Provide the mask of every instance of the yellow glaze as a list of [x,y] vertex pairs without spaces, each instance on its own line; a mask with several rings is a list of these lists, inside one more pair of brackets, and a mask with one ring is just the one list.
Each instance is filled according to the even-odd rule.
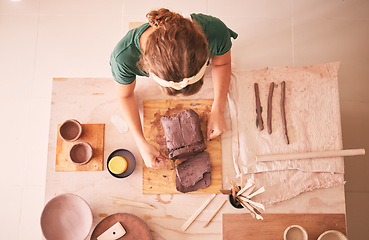
[[126,159],[120,156],[116,156],[112,158],[109,163],[108,166],[111,172],[115,174],[120,174],[124,172],[127,168],[127,163]]

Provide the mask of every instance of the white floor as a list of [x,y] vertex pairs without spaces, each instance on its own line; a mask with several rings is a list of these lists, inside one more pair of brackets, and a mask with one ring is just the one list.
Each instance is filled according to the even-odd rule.
[[[39,225],[39,219],[44,203],[44,191],[52,77],[110,77],[109,56],[115,45],[126,32],[128,28],[128,22],[145,22],[145,14],[152,9],[164,7],[183,13],[201,12],[218,17],[240,35],[234,43],[231,54],[236,68],[249,68],[282,65],[300,65],[320,63],[340,60],[342,64],[339,81],[340,89],[343,140],[345,148],[365,148],[369,151],[369,141],[367,137],[369,133],[369,66],[369,0],[332,0],[328,1],[314,0],[238,0],[232,1],[210,0],[193,0],[181,1],[159,0],[154,1],[96,0],[25,0],[18,2],[7,0],[0,0],[0,134],[0,185],[1,189],[0,208],[0,221],[1,239],[41,239],[42,235]],[[366,156],[346,158],[346,192],[348,231],[350,239],[369,239],[369,184],[369,162]]]

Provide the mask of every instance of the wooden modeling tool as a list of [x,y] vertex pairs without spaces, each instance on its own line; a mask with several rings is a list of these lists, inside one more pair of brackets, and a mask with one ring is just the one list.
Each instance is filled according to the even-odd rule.
[[216,196],[216,194],[213,194],[196,212],[189,218],[181,228],[182,231],[186,231],[187,229],[192,223],[201,213],[208,205]]
[[115,203],[121,204],[126,206],[130,206],[143,208],[150,209],[155,209],[155,207],[149,204],[141,202],[134,201],[120,198],[115,197],[111,197],[111,198],[114,202]]
[[210,223],[213,219],[218,213],[227,201],[226,199],[225,199],[215,212],[203,227],[204,228],[206,228]]

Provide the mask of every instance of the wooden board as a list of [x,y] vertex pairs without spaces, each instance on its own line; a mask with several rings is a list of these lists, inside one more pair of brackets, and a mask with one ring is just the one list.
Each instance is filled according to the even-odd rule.
[[307,231],[309,239],[318,239],[319,235],[328,230],[338,230],[346,235],[346,222],[345,214],[262,214],[265,220],[256,220],[252,218],[250,214],[223,214],[223,240],[246,239],[268,240],[273,239],[283,239],[283,235],[286,228],[291,225],[300,225]]
[[[160,152],[168,158],[168,152],[166,144],[164,132],[160,120],[161,116],[166,115],[166,116],[175,114],[190,108],[197,112],[200,118],[202,132],[205,139],[205,143],[207,147],[206,151],[209,153],[212,168],[211,173],[211,183],[209,187],[205,189],[200,189],[192,193],[219,193],[219,191],[222,187],[222,169],[221,146],[221,137],[217,137],[211,141],[206,141],[206,133],[208,118],[210,113],[213,100],[211,99],[204,99],[200,100],[150,100],[144,101],[144,136],[149,142],[159,149]],[[168,160],[165,167],[161,169],[153,169],[143,166],[143,194],[174,194],[181,193],[176,190],[175,182],[176,176],[175,165],[172,160]]]
[[[55,164],[55,171],[102,171],[104,163],[104,136],[105,124],[82,124],[82,135],[77,141],[73,142],[66,142],[60,137],[59,132],[60,124],[58,124],[57,131],[56,161]],[[88,142],[93,149],[93,156],[91,160],[87,164],[80,166],[73,164],[69,159],[69,151],[73,145],[78,142]]]

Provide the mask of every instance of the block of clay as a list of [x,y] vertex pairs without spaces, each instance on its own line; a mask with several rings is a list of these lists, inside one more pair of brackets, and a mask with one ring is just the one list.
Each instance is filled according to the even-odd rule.
[[184,187],[181,183],[177,175],[176,178],[176,187],[177,191],[184,193],[195,191],[199,189],[203,189],[209,187],[211,182],[211,174],[210,172],[203,174],[203,178],[194,185],[189,187]]
[[208,153],[204,151],[200,153],[189,159],[188,159],[177,166],[176,171],[177,176],[184,187],[189,187],[194,185],[199,181],[202,179],[204,174],[211,171],[211,167],[210,158]]
[[167,146],[169,153],[169,157],[172,159],[182,158],[186,158],[200,152],[204,151],[206,148],[203,135],[202,136],[200,121],[198,114],[192,109],[189,109],[179,113],[169,116],[161,116],[161,123],[163,127],[166,139]]

